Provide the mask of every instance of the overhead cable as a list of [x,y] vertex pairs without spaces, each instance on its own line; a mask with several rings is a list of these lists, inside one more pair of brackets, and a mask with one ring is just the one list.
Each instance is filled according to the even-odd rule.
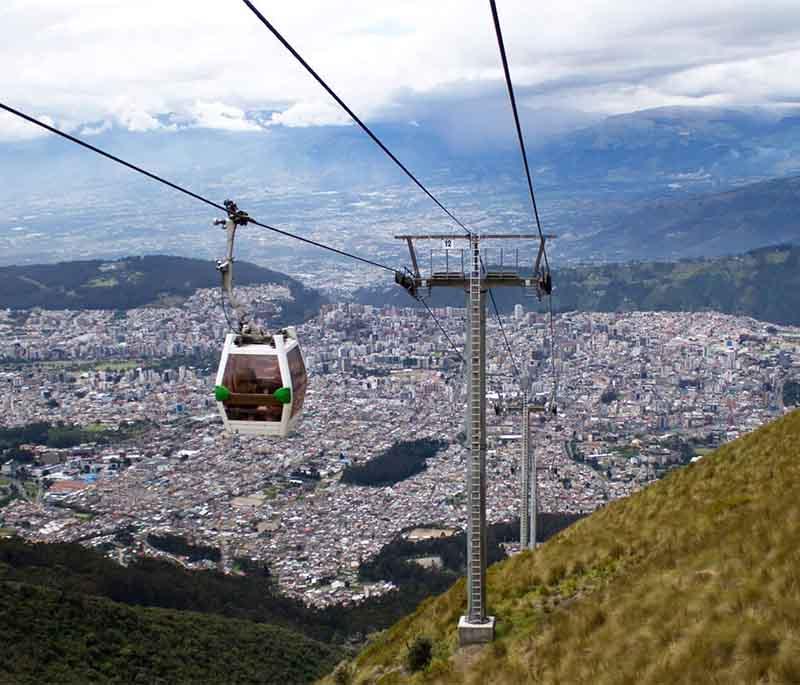
[[518,366],[505,330],[499,310],[493,293],[489,288],[488,293],[503,337],[511,360],[517,382],[521,382],[521,377]]
[[462,354],[458,349],[453,341],[439,320],[424,299],[420,298],[419,300],[425,307],[428,312],[443,334],[450,344],[453,351],[460,359],[462,362],[466,362]]
[[251,219],[250,223],[274,232],[306,243],[363,263],[395,273],[402,272],[401,269],[395,268],[349,252],[344,251],[317,241],[310,239],[276,228],[253,219]]
[[451,219],[468,234],[472,232],[448,209],[426,187],[389,149],[378,137],[333,90],[325,81],[308,63],[265,16],[260,12],[250,0],[243,0],[244,3],[264,25],[281,43],[351,118],[412,181]]
[[[514,92],[505,48],[495,0],[490,0],[495,29],[506,81],[515,122],[518,139],[524,165],[533,211],[539,235],[544,245],[544,237],[535,196],[532,179]],[[546,249],[543,253],[545,264],[549,272],[549,266]]]
[[[0,102],[0,109],[18,117],[119,164],[173,189],[219,210],[227,213],[226,207],[153,173],[148,171],[141,167],[126,161],[91,144]],[[378,262],[350,253],[314,240],[295,234],[249,218],[248,222],[283,236],[288,237],[357,261],[395,273],[399,270]]]
[[554,317],[552,299],[552,295],[548,295],[548,301],[550,332],[550,351],[553,383],[552,392],[552,407],[556,407],[558,399],[559,371],[558,373],[555,355],[556,348],[555,341],[555,332]]
[[225,212],[225,207],[161,177],[86,142],[9,106],[0,102],[0,108],[11,114],[23,119],[35,125],[96,153],[178,191],[208,205]]
[[[490,0],[490,3],[496,35],[514,119],[519,144],[524,166],[534,217],[542,244],[542,250],[546,269],[548,273],[550,269],[545,242],[545,238],[542,229],[525,144],[506,52],[496,4],[496,0]],[[549,321],[550,325],[550,351],[553,383],[552,396],[552,405],[556,406],[558,392],[559,376],[555,359],[555,337],[552,292],[548,292]]]

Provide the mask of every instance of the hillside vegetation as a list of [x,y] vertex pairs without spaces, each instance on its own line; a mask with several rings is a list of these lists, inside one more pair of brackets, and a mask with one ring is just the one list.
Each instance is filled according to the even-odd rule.
[[[715,259],[687,260],[674,263],[641,263],[615,264],[560,271],[560,280],[555,279],[558,310],[607,311],[696,311],[711,310],[736,315],[746,315],[765,321],[786,325],[800,325],[800,247],[780,246],[757,250],[738,256]],[[783,297],[775,298],[774,292],[783,292]]]
[[[755,250],[742,255],[712,259],[685,260],[678,262],[636,262],[554,269],[553,302],[558,311],[717,311],[730,314],[751,316],[760,320],[785,325],[800,325],[800,248],[786,245]],[[413,307],[414,301],[398,288],[387,290],[373,288],[356,291],[358,301],[367,304],[392,304]],[[444,293],[434,290],[428,303],[438,306],[465,306],[463,293]],[[515,288],[498,289],[496,300],[503,311],[511,311],[520,300],[520,292]],[[536,309],[536,298],[526,298],[527,306]],[[539,311],[544,311],[546,303],[539,303]],[[780,292],[782,297],[775,297],[775,292]]]
[[427,467],[427,459],[435,457],[438,452],[448,446],[447,441],[430,439],[419,439],[412,441],[404,441],[396,442],[388,449],[364,463],[347,466],[344,471],[341,478],[342,482],[358,485],[381,487],[395,484],[420,472]]
[[[408,613],[424,598],[432,593],[415,588],[408,592],[394,593],[361,605],[320,610],[310,608],[299,601],[279,594],[267,568],[249,568],[247,576],[227,575],[214,572],[191,571],[165,561],[144,557],[135,559],[127,566],[120,566],[94,549],[88,549],[76,544],[32,544],[18,538],[0,540],[0,582],[29,584],[63,593],[101,597],[127,605],[191,611],[280,626],[326,643],[340,643],[349,638],[358,638],[367,632],[384,628]],[[123,539],[131,534],[121,531],[117,535]]]
[[[125,310],[143,306],[173,303],[189,296],[200,288],[219,288],[220,278],[212,261],[170,256],[156,256],[132,257],[111,261],[96,260],[74,261],[51,264],[0,267],[0,307],[16,309],[39,307],[47,309],[112,309]],[[253,285],[271,283],[284,285],[291,291],[293,300],[284,303],[281,323],[296,323],[317,313],[324,300],[318,293],[286,275],[245,262],[236,262],[235,280],[237,285]]]
[[208,615],[158,609],[134,608],[99,598],[61,592],[20,583],[1,582],[0,587],[0,642],[5,647],[0,683],[83,683],[96,682],[165,684],[184,683],[305,683],[327,672],[335,662],[338,654],[335,649],[280,628]]
[[[607,684],[678,683],[800,683],[800,507],[796,485],[800,476],[800,410],[732,443],[626,499],[617,501],[569,527],[534,552],[525,552],[489,568],[488,611],[499,618],[495,643],[457,651],[456,624],[466,605],[463,579],[444,595],[425,601],[415,613],[376,637],[353,663],[353,683],[383,685],[394,683],[516,683]],[[433,660],[425,669],[412,675],[406,669],[407,649],[421,636],[433,640]]]
[[[0,539],[0,582],[24,583],[64,593],[101,597],[127,605],[191,611],[279,626],[329,644],[362,641],[366,634],[383,629],[412,612],[423,599],[446,590],[465,569],[463,535],[416,542],[403,542],[401,537],[383,547],[377,556],[361,565],[358,576],[364,581],[391,580],[399,590],[360,603],[316,609],[280,593],[268,567],[253,560],[237,558],[236,565],[247,575],[223,574],[213,571],[192,571],[166,561],[145,557],[134,558],[127,566],[121,566],[102,554],[100,550],[69,543],[33,544],[18,538]],[[497,543],[518,538],[518,528],[500,524],[490,532],[489,554],[494,561],[506,556]],[[544,514],[542,535],[552,535],[575,519],[568,515]],[[408,562],[409,558],[441,554],[446,566],[441,569],[426,569]],[[131,544],[133,531],[123,528],[114,535],[119,543]],[[193,547],[184,551],[208,554],[214,549]]]

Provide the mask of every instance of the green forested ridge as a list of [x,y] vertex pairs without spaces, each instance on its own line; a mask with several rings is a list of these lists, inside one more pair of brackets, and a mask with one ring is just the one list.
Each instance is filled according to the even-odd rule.
[[[730,314],[751,316],[760,320],[786,325],[800,325],[800,247],[777,246],[760,249],[739,256],[669,262],[634,262],[562,268],[553,263],[553,304],[558,311],[717,311]],[[388,289],[372,287],[356,291],[356,300],[365,304],[414,306],[414,301],[398,288]],[[535,298],[521,299],[518,289],[502,288],[496,294],[498,306],[504,311],[511,311],[516,303],[524,302],[526,306],[544,312],[547,302],[537,304]],[[465,306],[463,293],[434,289],[428,303],[437,306]]]
[[[425,598],[450,586],[463,570],[464,539],[461,535],[413,543],[399,539],[383,549],[377,558],[363,565],[360,574],[364,581],[391,580],[400,587],[397,592],[354,606],[313,610],[294,600],[278,595],[267,567],[258,569],[250,561],[246,577],[227,576],[212,572],[193,572],[163,561],[147,558],[137,559],[127,567],[119,566],[98,552],[73,544],[31,544],[17,538],[0,541],[0,585],[46,590],[72,602],[92,603],[101,598],[114,601],[92,605],[100,608],[125,604],[131,609],[154,607],[175,610],[175,615],[190,615],[185,610],[207,614],[212,618],[226,617],[240,619],[239,625],[267,624],[286,628],[295,638],[299,632],[314,642],[322,640],[338,651],[340,642],[362,638],[369,632],[381,629],[408,614]],[[491,559],[503,558],[503,553],[494,541],[509,540],[518,536],[514,523],[492,526]],[[425,569],[408,561],[413,557],[440,554],[445,564],[443,571]],[[570,523],[574,517],[559,515],[543,515],[543,528],[551,532]],[[151,639],[148,633],[132,631],[128,651],[150,648],[137,642]],[[24,612],[16,609],[8,614],[12,623],[7,630],[19,630],[16,620],[24,620]],[[39,626],[42,632],[59,633],[58,623]],[[15,666],[20,674],[28,673],[34,682],[39,671],[26,672],[27,665]],[[69,659],[63,654],[59,668],[71,668]],[[38,648],[48,651],[52,644],[45,641]],[[322,660],[317,676],[325,672],[321,664],[333,664]],[[160,662],[151,664],[153,669],[166,667]],[[158,676],[160,672],[154,670],[148,676]],[[9,596],[20,600],[18,592]],[[58,655],[62,647],[52,647]]]
[[[97,551],[74,544],[31,544],[15,538],[0,541],[0,580],[23,582],[77,594],[100,596],[125,604],[202,612],[282,626],[322,641],[335,643],[362,639],[367,633],[384,628],[411,612],[426,597],[449,586],[455,580],[452,572],[428,572],[423,580],[397,577],[390,566],[379,568],[368,562],[362,566],[364,579],[396,580],[399,591],[355,605],[317,610],[277,593],[275,582],[266,566],[256,570],[250,562],[247,577],[224,575],[211,571],[193,572],[171,563],[146,557],[136,559],[127,567],[120,566]],[[438,546],[420,542],[414,555],[437,553]],[[120,531],[118,536],[122,542],[130,543],[130,532]],[[382,562],[394,555],[390,545],[381,557]]]
[[[488,574],[488,613],[498,616],[497,639],[490,645],[457,651],[456,624],[466,605],[463,579],[439,597],[426,600],[416,612],[374,638],[352,665],[354,684],[458,683],[504,685],[514,683],[590,683],[594,685],[675,683],[800,684],[800,506],[795,485],[800,477],[800,411],[796,411],[727,445],[632,496],[610,504],[564,530],[534,552],[525,552],[491,567]],[[414,675],[407,670],[408,648],[420,636],[432,639],[432,663]]]
[[[220,287],[220,277],[212,261],[171,256],[156,255],[140,257],[131,257],[113,261],[92,260],[63,262],[52,264],[0,267],[0,307],[16,309],[39,307],[47,309],[113,309],[122,310],[167,302],[174,298],[185,298],[200,288]],[[236,262],[235,281],[237,285],[252,285],[266,283],[280,284],[289,288],[295,300],[283,303],[283,311],[280,323],[297,323],[317,313],[324,300],[318,292],[307,288],[298,281],[286,275],[245,262]]]
[[30,444],[43,445],[54,448],[67,448],[90,442],[101,443],[106,443],[124,440],[132,437],[147,427],[147,422],[138,422],[115,429],[88,430],[71,424],[58,423],[54,425],[47,422],[35,422],[21,426],[6,428],[0,428],[0,455],[6,450],[17,450],[22,444]]
[[[630,262],[554,269],[554,305],[560,311],[624,311],[647,310],[687,311],[714,310],[787,325],[800,325],[800,247],[785,245],[758,249],[736,256],[668,262]],[[170,296],[186,297],[200,287],[218,287],[219,278],[210,261],[165,256],[132,257],[112,263],[121,265],[118,271],[100,272],[100,266],[110,263],[98,260],[0,268],[0,307],[23,308],[98,308],[125,309],[161,302]],[[288,285],[295,299],[284,304],[283,323],[298,321],[316,313],[324,300],[321,295],[285,275],[243,262],[237,262],[236,282],[241,285],[272,282]],[[355,292],[355,301],[379,306],[387,304],[416,306],[402,289],[394,285],[363,288]],[[443,290],[432,292],[430,302],[437,306],[446,305],[463,306],[463,294]],[[517,289],[500,289],[496,296],[501,310],[508,311],[521,300]],[[536,299],[527,299],[528,305],[536,307]]]
[[217,563],[221,557],[221,553],[218,548],[200,544],[192,544],[188,542],[184,536],[167,533],[158,534],[150,533],[146,536],[148,544],[156,549],[178,556],[187,557],[190,562],[197,562],[203,560],[209,560]]
[[[379,611],[374,617],[364,610],[361,622],[345,611],[317,611],[289,598],[276,594],[274,582],[268,571],[243,577],[223,575],[215,572],[193,572],[167,562],[145,557],[136,560],[127,567],[120,566],[96,551],[73,544],[31,544],[19,539],[0,540],[0,581],[22,582],[76,594],[104,597],[114,601],[131,605],[194,611],[283,626],[323,641],[343,640],[356,631],[381,628],[388,624],[379,620]],[[402,613],[389,612],[388,621],[398,618]]]
[[281,628],[197,613],[125,606],[105,599],[49,589],[24,583],[0,581],[0,642],[3,646],[0,682],[21,684],[106,682],[111,683],[176,684],[263,683],[307,683],[330,670],[340,656],[337,649]]
[[[657,310],[676,311],[696,311],[711,310],[738,315],[747,315],[762,320],[782,324],[800,325],[800,247],[781,246],[756,250],[743,255],[716,259],[688,260],[673,263],[639,262],[560,270],[560,276],[554,275],[554,297],[560,310],[605,311]],[[782,292],[782,297],[775,297],[775,292]]]
[[786,406],[800,406],[800,380],[793,380],[785,382],[783,390],[783,401]]

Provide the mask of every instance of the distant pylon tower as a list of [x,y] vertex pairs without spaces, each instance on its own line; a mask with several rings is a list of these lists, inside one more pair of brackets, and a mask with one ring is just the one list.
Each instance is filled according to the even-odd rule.
[[[494,639],[495,618],[487,615],[486,584],[487,548],[486,511],[486,293],[491,287],[513,286],[537,290],[540,262],[544,249],[544,238],[538,235],[470,235],[412,235],[395,236],[408,242],[414,274],[397,274],[396,280],[416,298],[422,288],[453,287],[467,290],[467,322],[465,358],[467,363],[467,418],[466,425],[468,454],[466,469],[467,511],[467,614],[461,617],[458,626],[459,641],[461,645],[490,642]],[[480,242],[487,239],[537,240],[540,244],[537,257],[527,277],[520,276],[518,250],[514,264],[504,264],[503,250],[499,250],[499,264],[490,264],[482,258]],[[422,278],[413,240],[441,240],[444,257],[445,271],[434,271],[432,252],[429,278]],[[455,244],[468,239],[468,250],[460,250],[460,261],[451,254],[459,252]]]
[[533,415],[546,411],[546,407],[531,402],[530,391],[530,378],[527,374],[522,377],[523,393],[521,411],[520,496],[520,549],[535,549],[538,531],[538,468],[536,451],[532,449],[531,428],[531,419]]
[[533,547],[535,543],[535,525],[531,525],[534,519],[531,506],[533,493],[532,482],[532,473],[534,469],[531,458],[530,441],[530,416],[528,408],[528,401],[527,382],[525,388],[521,413],[521,462],[520,523],[520,549],[527,549]]

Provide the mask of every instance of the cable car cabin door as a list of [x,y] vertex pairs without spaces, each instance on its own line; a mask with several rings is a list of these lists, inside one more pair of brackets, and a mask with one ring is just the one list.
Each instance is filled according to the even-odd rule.
[[[241,434],[284,437],[293,429],[299,417],[303,397],[293,397],[296,390],[304,394],[305,378],[298,379],[302,388],[294,388],[288,354],[294,351],[293,357],[300,356],[299,346],[296,340],[278,335],[273,335],[274,347],[266,344],[236,345],[236,334],[231,333],[226,336],[215,385],[225,387],[230,393],[230,398],[217,403],[226,431]],[[274,398],[274,393],[282,388],[288,388],[291,392],[291,401],[283,403]]]

